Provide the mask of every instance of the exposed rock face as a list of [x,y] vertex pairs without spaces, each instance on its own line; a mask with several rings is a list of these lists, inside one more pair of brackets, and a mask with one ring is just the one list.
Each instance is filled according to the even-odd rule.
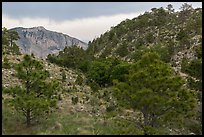
[[29,54],[33,53],[36,56],[42,58],[46,58],[48,54],[55,54],[62,50],[67,46],[77,45],[82,48],[85,49],[89,46],[87,44],[77,39],[64,34],[47,30],[44,27],[40,26],[39,27],[27,28],[17,27],[10,30],[14,30],[18,32],[20,38],[16,43],[19,47],[21,52],[24,54],[24,53]]

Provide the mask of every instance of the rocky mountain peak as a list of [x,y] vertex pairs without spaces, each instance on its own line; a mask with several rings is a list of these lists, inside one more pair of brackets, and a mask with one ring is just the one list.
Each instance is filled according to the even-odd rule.
[[36,26],[38,27],[26,28],[19,27],[11,29],[17,31],[18,34],[20,38],[16,43],[19,47],[21,52],[24,54],[29,54],[33,53],[36,56],[40,58],[45,58],[50,54],[56,54],[63,50],[66,47],[76,45],[84,49],[87,49],[88,45],[88,44],[82,41],[68,35],[62,33],[51,31],[46,29],[42,26]]

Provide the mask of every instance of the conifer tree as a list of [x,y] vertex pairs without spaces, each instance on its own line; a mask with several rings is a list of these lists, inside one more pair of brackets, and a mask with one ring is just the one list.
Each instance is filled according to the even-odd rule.
[[174,76],[171,67],[167,64],[161,61],[159,57],[156,53],[147,53],[142,56],[141,60],[137,61],[132,67],[129,72],[129,74],[127,82],[121,82],[115,81],[114,94],[122,106],[132,108],[137,111],[141,112],[143,118],[142,122],[139,122],[139,126],[144,130],[144,134],[153,134],[158,132],[156,130],[164,126],[172,125],[176,125],[184,119],[189,117],[193,115],[195,111],[194,110],[196,103],[195,94],[189,90],[183,87],[184,82],[179,76]]
[[49,77],[49,72],[45,70],[43,70],[43,66],[40,61],[35,60],[28,55],[24,55],[24,60],[15,66],[16,73],[16,77],[21,80],[22,84],[21,86],[17,86],[13,87],[5,88],[4,93],[7,93],[13,96],[13,98],[8,99],[8,102],[19,112],[24,115],[28,128],[32,123],[30,122],[33,122],[39,118],[48,114],[50,109],[51,108],[56,106],[56,101],[57,101],[56,97],[58,86],[58,82],[54,81],[49,82],[45,80]]

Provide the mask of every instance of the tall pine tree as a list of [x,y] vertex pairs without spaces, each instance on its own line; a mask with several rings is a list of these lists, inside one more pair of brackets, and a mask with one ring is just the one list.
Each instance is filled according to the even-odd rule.
[[16,73],[17,71],[16,77],[21,80],[22,84],[22,86],[20,86],[5,88],[4,92],[9,94],[13,96],[12,98],[8,99],[8,100],[13,107],[19,112],[24,115],[26,119],[26,123],[28,127],[32,124],[31,122],[41,117],[49,112],[50,108],[55,107],[56,105],[56,101],[57,101],[56,97],[58,86],[58,82],[54,81],[49,82],[45,80],[49,77],[49,72],[45,70],[43,70],[43,66],[40,61],[35,60],[30,56],[25,54],[24,59],[24,60],[15,66]]

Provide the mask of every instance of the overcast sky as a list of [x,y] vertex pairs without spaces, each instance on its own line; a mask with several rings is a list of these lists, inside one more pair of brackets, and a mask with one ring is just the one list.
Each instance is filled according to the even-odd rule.
[[[61,32],[86,42],[95,38],[99,36],[105,32],[110,29],[111,26],[114,26],[126,19],[131,19],[139,15],[144,13],[145,11],[149,11],[153,8],[165,7],[171,3],[176,11],[180,8],[183,2],[3,2],[2,7],[2,27],[10,28],[19,27],[28,27],[43,26],[47,29],[53,31]],[[195,8],[202,7],[202,2],[188,2]]]

